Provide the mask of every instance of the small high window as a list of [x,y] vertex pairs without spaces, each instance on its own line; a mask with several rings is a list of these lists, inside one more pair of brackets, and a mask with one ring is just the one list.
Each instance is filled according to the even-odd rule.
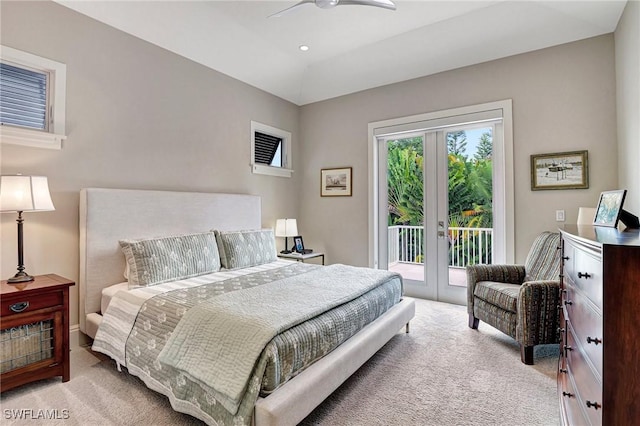
[[66,65],[22,51],[4,46],[0,48],[0,142],[5,143],[48,148],[60,149],[62,140],[66,138],[64,129],[65,117]]
[[290,177],[292,172],[291,149],[291,133],[283,130],[279,129],[260,123],[251,121],[251,167],[253,173],[285,177]]

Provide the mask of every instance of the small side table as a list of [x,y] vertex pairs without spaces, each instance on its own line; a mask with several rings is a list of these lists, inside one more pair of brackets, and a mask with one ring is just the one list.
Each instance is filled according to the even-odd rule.
[[314,252],[306,254],[301,254],[294,252],[288,254],[278,253],[278,257],[288,259],[292,259],[303,263],[307,260],[319,257],[321,257],[322,265],[326,264],[325,263],[325,257],[324,253],[320,252]]
[[35,276],[34,281],[15,284],[9,284],[5,281],[0,282],[0,351],[2,355],[0,373],[0,387],[2,392],[27,383],[51,377],[61,376],[63,382],[70,381],[69,306],[69,287],[76,284],[72,281],[54,274]]

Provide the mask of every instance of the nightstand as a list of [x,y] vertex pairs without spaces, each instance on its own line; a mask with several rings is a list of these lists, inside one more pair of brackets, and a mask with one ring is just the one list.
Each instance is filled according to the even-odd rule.
[[32,282],[9,284],[5,281],[1,281],[0,322],[0,388],[2,392],[27,383],[51,377],[61,376],[63,383],[70,380],[69,328],[69,287],[76,284],[72,281],[54,274],[36,276]]
[[321,257],[322,265],[324,265],[325,260],[324,253],[320,252],[316,252],[305,254],[301,254],[294,252],[288,254],[278,253],[278,257],[288,259],[292,259],[298,261],[304,262],[307,260],[319,257]]

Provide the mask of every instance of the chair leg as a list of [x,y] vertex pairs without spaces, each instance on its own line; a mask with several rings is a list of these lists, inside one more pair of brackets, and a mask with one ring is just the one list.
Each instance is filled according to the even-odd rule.
[[478,329],[479,321],[479,319],[474,317],[472,313],[470,313],[469,316],[469,327],[473,329]]
[[521,360],[524,364],[529,365],[533,365],[534,363],[534,346],[526,346],[522,345],[520,346],[521,350]]

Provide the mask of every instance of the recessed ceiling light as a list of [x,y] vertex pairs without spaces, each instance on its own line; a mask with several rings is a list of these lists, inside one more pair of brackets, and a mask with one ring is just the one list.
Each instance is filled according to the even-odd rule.
[[305,45],[300,45],[299,48],[299,50],[303,51],[307,51],[309,50],[309,46]]

